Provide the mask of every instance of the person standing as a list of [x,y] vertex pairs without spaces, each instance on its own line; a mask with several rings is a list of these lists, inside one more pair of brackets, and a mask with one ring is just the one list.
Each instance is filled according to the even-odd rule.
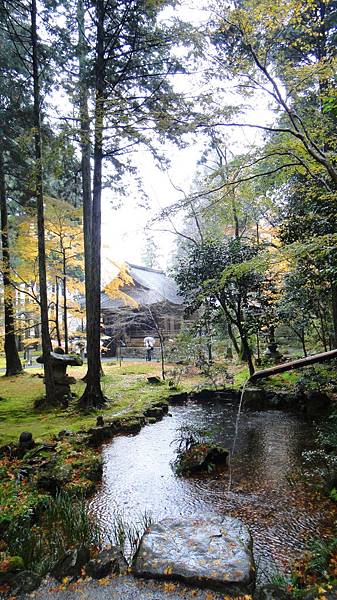
[[155,339],[151,336],[146,336],[144,339],[144,346],[146,349],[146,361],[151,361],[152,359],[153,352],[155,343]]

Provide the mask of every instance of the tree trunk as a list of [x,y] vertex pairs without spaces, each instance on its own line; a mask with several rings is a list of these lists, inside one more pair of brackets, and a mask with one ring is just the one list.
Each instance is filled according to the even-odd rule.
[[231,340],[236,353],[239,358],[241,353],[238,343],[234,334],[232,326],[234,323],[230,313],[227,309],[225,302],[223,300],[219,294],[217,298],[219,302],[222,307],[226,319],[228,334]]
[[307,357],[307,353],[305,341],[305,334],[303,329],[299,334],[299,335],[301,342],[304,355],[304,357]]
[[213,363],[213,359],[212,344],[211,342],[207,342],[208,359],[208,363],[211,364]]
[[64,330],[64,339],[65,353],[68,354],[69,346],[68,333],[67,310],[67,284],[66,267],[66,263],[65,252],[63,249],[63,276],[62,280],[63,290],[63,308]]
[[260,347],[260,340],[259,331],[257,331],[256,333],[256,337],[257,355],[257,359],[259,365],[261,360]]
[[227,321],[227,324],[228,334],[230,338],[233,345],[235,351],[238,357],[240,356],[240,349],[233,331],[231,323]]
[[253,362],[252,353],[245,333],[242,327],[238,325],[238,328],[240,336],[243,353],[245,362],[247,362],[249,370],[250,377],[254,374],[255,370]]
[[104,0],[97,0],[96,9],[97,36],[95,70],[96,80],[95,115],[94,150],[94,166],[91,237],[91,272],[90,291],[91,313],[89,327],[87,331],[87,349],[88,369],[86,379],[86,388],[79,402],[81,407],[85,408],[102,406],[105,401],[101,388],[100,379],[101,374],[100,345],[101,267],[101,203],[103,146],[104,106],[105,67],[104,56]]
[[331,287],[331,303],[332,307],[333,327],[333,348],[337,348],[337,284],[332,282]]
[[164,344],[164,340],[162,335],[160,331],[158,330],[157,330],[160,343],[161,359],[161,368],[162,378],[164,382],[165,380],[165,363]]
[[250,378],[251,381],[255,381],[261,379],[280,373],[308,366],[309,365],[318,363],[322,363],[329,360],[337,358],[337,349],[334,350],[310,356],[285,363],[280,364],[260,371],[256,371]]
[[45,237],[44,216],[43,180],[42,157],[41,131],[40,116],[40,92],[37,38],[37,11],[36,0],[32,0],[31,7],[31,33],[32,51],[34,100],[33,109],[35,153],[35,191],[37,210],[38,247],[39,281],[41,325],[42,344],[46,394],[46,399],[47,403],[52,403],[56,401],[55,388],[53,373],[51,367],[50,352],[52,349],[49,331],[48,314],[47,280],[46,269]]
[[275,331],[275,327],[274,325],[270,325],[268,331],[268,343],[271,344],[276,344]]
[[91,321],[92,323],[91,311],[92,307],[91,296],[91,271],[92,207],[91,184],[91,167],[90,162],[91,154],[90,131],[90,121],[88,107],[88,91],[86,61],[88,50],[85,34],[85,24],[83,0],[78,0],[77,9],[78,41],[79,83],[80,111],[80,135],[81,153],[82,157],[81,162],[83,204],[84,251],[85,267],[85,285],[86,307],[86,325],[87,335],[92,329]]
[[56,334],[59,348],[61,346],[60,324],[59,322],[59,289],[58,276],[56,276],[56,286],[55,307],[55,316]]
[[256,221],[256,243],[258,247],[260,244],[260,236],[259,227],[259,223],[260,222]]
[[231,191],[231,200],[232,210],[233,220],[234,232],[234,236],[236,240],[239,239],[239,221],[237,213],[236,203],[235,194],[235,189],[234,187]]
[[13,296],[13,288],[11,283],[10,264],[10,256],[8,230],[8,219],[6,199],[6,190],[4,166],[3,149],[0,145],[0,196],[1,218],[1,230],[2,248],[3,270],[4,298],[5,339],[4,345],[6,360],[6,376],[11,376],[20,374],[23,370],[15,340],[14,319]]

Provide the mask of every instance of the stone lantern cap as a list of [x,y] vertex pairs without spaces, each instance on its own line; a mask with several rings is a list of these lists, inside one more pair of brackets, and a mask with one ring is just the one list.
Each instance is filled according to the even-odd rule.
[[[55,348],[55,350],[50,353],[51,362],[52,366],[62,365],[66,367],[68,366],[79,366],[83,365],[83,361],[79,355],[69,354],[65,354],[62,348]],[[44,364],[43,355],[36,359],[37,363]]]

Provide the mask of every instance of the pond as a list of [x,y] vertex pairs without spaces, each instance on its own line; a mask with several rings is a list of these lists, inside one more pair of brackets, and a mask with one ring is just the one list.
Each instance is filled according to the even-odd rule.
[[232,448],[238,405],[236,401],[218,401],[209,402],[191,401],[182,406],[170,407],[170,414],[161,421],[145,427],[136,436],[118,437],[103,448],[104,468],[102,486],[90,503],[91,510],[95,513],[108,538],[113,528],[113,515],[117,505],[127,519],[135,520],[146,511],[156,521],[168,516],[221,515],[232,515],[241,519],[250,527],[254,542],[254,553],[260,574],[287,570],[291,562],[303,552],[307,538],[322,533],[328,525],[328,512],[298,477],[302,461],[302,452],[312,446],[313,426],[301,416],[278,411],[245,411],[241,413],[234,456],[232,460],[232,480],[230,492],[228,488],[229,473],[227,469],[220,473],[188,478],[176,476],[170,464],[175,458],[176,439],[179,428],[184,425],[212,430],[216,441],[225,447]]

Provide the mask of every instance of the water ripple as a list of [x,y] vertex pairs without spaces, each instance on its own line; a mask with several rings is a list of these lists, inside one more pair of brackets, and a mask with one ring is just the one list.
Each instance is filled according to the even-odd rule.
[[126,519],[137,520],[144,511],[151,514],[155,521],[167,516],[216,515],[232,515],[241,518],[251,529],[254,541],[254,553],[262,571],[272,564],[275,569],[287,570],[291,561],[297,557],[304,547],[308,536],[317,535],[327,524],[327,515],[301,482],[293,483],[294,477],[300,468],[302,452],[311,442],[313,435],[312,425],[300,417],[276,411],[252,412],[243,412],[239,424],[235,455],[232,460],[232,487],[228,492],[228,472],[202,478],[183,478],[175,476],[171,464],[175,456],[175,440],[179,427],[187,424],[212,430],[217,441],[230,449],[233,440],[237,408],[233,403],[191,403],[171,409],[172,418],[166,418],[155,424],[144,428],[137,436],[117,437],[103,449],[104,470],[101,488],[90,502],[90,510],[96,515],[107,538],[112,535],[115,507],[121,508]]

